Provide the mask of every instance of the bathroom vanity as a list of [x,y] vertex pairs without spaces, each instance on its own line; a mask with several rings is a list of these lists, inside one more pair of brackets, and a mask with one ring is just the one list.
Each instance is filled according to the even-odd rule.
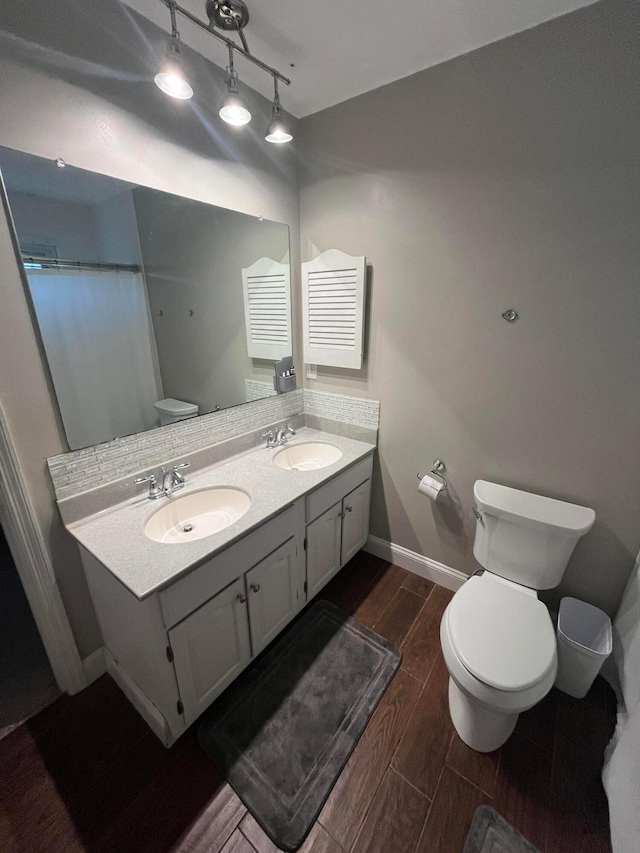
[[[185,488],[172,497],[151,501],[144,493],[66,527],[79,542],[89,586],[104,639],[107,669],[164,744],[170,746],[180,735],[353,556],[367,541],[373,445],[304,427],[284,448],[270,450],[260,447],[193,474],[187,480]],[[250,506],[238,519],[219,531],[190,542],[191,524],[164,540],[150,519],[161,511],[168,517],[167,507],[179,508],[182,499],[225,489],[248,496]],[[297,456],[311,445],[329,451],[321,469],[297,470]]]

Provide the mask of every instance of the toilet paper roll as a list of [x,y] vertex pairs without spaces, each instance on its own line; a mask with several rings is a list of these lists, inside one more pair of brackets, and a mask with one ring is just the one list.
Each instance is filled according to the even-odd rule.
[[442,483],[429,475],[425,475],[421,480],[418,487],[418,491],[430,498],[431,500],[435,501],[444,487]]

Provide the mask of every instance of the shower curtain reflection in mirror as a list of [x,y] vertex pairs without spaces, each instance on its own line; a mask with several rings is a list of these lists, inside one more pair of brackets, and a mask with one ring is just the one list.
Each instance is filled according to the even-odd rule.
[[141,273],[107,269],[90,270],[26,269],[30,290],[70,448],[84,447],[148,429],[158,424],[153,403],[163,397],[144,281]]

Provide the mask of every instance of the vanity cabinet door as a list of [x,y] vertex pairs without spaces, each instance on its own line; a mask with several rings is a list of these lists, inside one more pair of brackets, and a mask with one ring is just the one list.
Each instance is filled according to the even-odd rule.
[[318,518],[306,528],[307,546],[307,569],[308,599],[313,598],[338,571],[341,567],[342,502],[338,502]]
[[244,668],[251,658],[248,615],[244,580],[240,578],[200,607],[168,632],[180,695],[184,708],[185,726],[195,720]]
[[268,557],[260,562],[245,575],[249,609],[253,654],[256,655],[274,639],[296,614],[304,603],[304,555],[298,539],[294,537],[285,543]]
[[365,544],[368,538],[371,483],[370,478],[343,498],[342,505],[343,520],[342,531],[341,565],[345,565]]

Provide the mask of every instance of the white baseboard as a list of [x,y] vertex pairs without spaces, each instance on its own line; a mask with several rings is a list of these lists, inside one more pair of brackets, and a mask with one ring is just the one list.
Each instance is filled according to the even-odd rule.
[[464,573],[403,547],[374,536],[370,535],[364,548],[365,551],[390,562],[411,572],[453,591],[457,591],[469,577]]
[[91,684],[108,671],[107,670],[104,652],[104,648],[101,647],[82,660],[88,684]]

